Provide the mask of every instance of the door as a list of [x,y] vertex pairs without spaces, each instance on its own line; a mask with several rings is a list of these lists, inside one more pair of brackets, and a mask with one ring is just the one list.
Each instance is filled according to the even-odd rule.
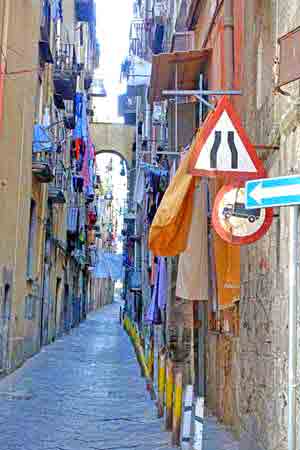
[[9,349],[8,350],[9,338],[9,328],[11,309],[11,286],[9,283],[5,283],[2,289],[0,300],[0,375],[5,373],[8,367]]
[[56,287],[55,300],[54,309],[55,329],[55,336],[61,335],[60,334],[61,330],[60,325],[61,309],[61,285],[62,281],[61,278],[57,278],[56,283]]
[[70,330],[70,310],[69,291],[69,286],[70,285],[66,284],[64,286],[64,290],[63,309],[64,331],[66,332]]
[[50,264],[51,252],[51,240],[47,236],[45,246],[45,262],[44,268],[43,291],[42,301],[41,316],[41,323],[40,338],[41,346],[48,344],[49,317],[50,291],[50,282],[51,268]]

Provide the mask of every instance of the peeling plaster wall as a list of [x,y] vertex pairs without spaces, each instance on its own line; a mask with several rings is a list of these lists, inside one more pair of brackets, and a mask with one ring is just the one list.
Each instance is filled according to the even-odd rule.
[[[32,134],[34,118],[34,102],[38,77],[37,71],[27,73],[23,72],[16,75],[6,76],[4,83],[4,113],[0,131],[0,145],[2,157],[0,167],[0,199],[1,221],[0,227],[2,239],[0,241],[0,272],[5,271],[11,272],[11,303],[9,333],[9,341],[5,365],[7,370],[13,369],[23,363],[23,347],[25,302],[26,290],[26,277],[27,240],[28,234],[32,176]],[[9,0],[10,13],[9,18],[7,68],[9,72],[29,70],[38,66],[38,44],[40,29],[40,3],[36,0],[29,1]],[[0,2],[0,16],[2,19],[4,2]],[[2,36],[2,20],[0,30],[0,36]]]

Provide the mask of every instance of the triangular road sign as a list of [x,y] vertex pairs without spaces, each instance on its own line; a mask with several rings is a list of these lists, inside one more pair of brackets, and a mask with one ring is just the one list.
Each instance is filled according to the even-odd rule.
[[224,96],[219,102],[215,111],[209,115],[198,135],[198,141],[195,145],[189,168],[191,174],[196,176],[203,175],[211,177],[222,176],[227,176],[229,180],[238,179],[247,179],[256,178],[264,176],[265,172],[263,164],[259,159],[256,152],[247,135],[241,123],[239,116],[235,111],[227,96]]

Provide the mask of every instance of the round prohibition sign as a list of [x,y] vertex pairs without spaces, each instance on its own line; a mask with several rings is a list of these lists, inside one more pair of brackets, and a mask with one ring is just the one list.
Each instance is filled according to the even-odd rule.
[[243,245],[250,244],[260,239],[268,230],[272,224],[273,216],[273,208],[258,209],[245,209],[245,192],[244,185],[226,185],[221,188],[215,199],[212,216],[212,222],[215,230],[220,237],[227,242],[236,245]]

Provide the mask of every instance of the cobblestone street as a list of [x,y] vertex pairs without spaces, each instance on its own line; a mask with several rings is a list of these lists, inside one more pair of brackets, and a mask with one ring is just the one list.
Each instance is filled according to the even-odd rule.
[[[156,416],[155,406],[146,391],[130,342],[118,323],[119,306],[114,304],[91,316],[69,335],[57,340],[54,344],[43,349],[41,353],[30,360],[21,368],[0,382],[0,450],[123,450],[130,449],[143,450],[170,449],[170,435],[163,431],[163,424]],[[231,440],[231,436],[212,419],[208,420],[203,450],[235,450],[239,447]]]

